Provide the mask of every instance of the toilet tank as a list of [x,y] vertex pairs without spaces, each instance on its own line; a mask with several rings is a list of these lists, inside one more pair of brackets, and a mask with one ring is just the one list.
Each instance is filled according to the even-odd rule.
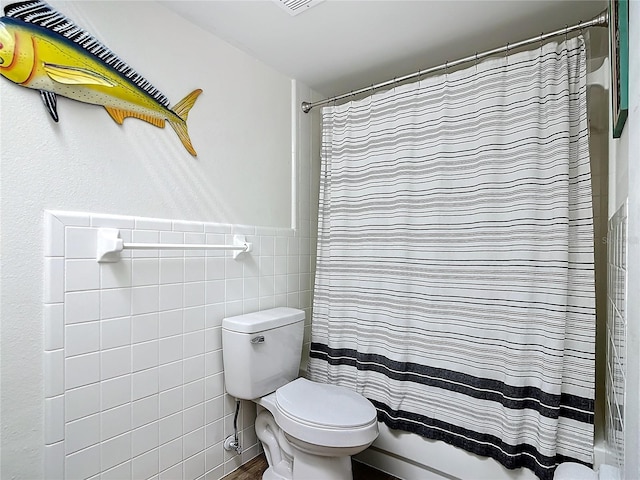
[[228,393],[237,398],[250,400],[261,397],[272,392],[298,377],[302,349],[305,313],[301,310],[284,307],[280,307],[222,319],[222,341],[225,385]]

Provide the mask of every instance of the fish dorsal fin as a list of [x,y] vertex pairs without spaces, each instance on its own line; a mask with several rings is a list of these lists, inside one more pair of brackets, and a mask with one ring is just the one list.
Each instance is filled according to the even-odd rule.
[[43,90],[40,90],[40,94],[44,104],[53,120],[58,123],[59,118],[57,112],[57,98],[55,93]]
[[86,69],[45,63],[43,67],[48,76],[56,82],[68,85],[99,85],[109,87],[113,87],[117,85],[105,77],[95,72]]
[[116,108],[110,107],[105,106],[105,108],[113,120],[118,124],[122,124],[125,118],[131,117],[139,119],[149,123],[157,127],[161,128],[165,128],[165,120],[161,118],[154,117],[140,113]]
[[74,22],[55,10],[45,2],[40,0],[27,0],[6,5],[4,11],[6,16],[18,19],[24,22],[37,25],[63,37],[76,44],[91,56],[108,65],[118,72],[165,107],[169,108],[170,103],[167,97],[128,65],[92,35],[78,26]]

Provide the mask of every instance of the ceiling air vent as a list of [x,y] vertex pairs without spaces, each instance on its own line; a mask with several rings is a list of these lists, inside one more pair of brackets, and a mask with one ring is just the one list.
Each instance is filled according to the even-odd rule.
[[298,15],[323,2],[325,0],[272,0],[277,4],[286,11],[292,16]]

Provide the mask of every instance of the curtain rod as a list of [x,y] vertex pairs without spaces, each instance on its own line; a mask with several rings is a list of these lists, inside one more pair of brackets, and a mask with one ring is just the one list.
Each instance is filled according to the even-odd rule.
[[561,35],[565,35],[574,31],[597,26],[605,27],[608,26],[608,11],[605,10],[589,21],[585,22],[580,22],[574,25],[565,27],[557,30],[521,41],[512,44],[508,43],[504,46],[478,53],[470,56],[413,73],[354,91],[315,102],[302,102],[301,107],[303,112],[307,113],[314,107],[324,105],[353,96],[390,86],[409,80],[421,77],[437,71],[457,66],[467,62],[476,61],[497,54],[505,52],[538,42],[542,42],[550,38]]

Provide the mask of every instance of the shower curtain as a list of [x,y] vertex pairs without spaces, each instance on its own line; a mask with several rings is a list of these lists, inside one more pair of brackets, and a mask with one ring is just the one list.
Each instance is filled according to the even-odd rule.
[[592,209],[588,141],[585,44],[582,36],[490,60],[343,105],[324,108],[318,246],[309,371],[312,380],[348,386],[369,398],[378,410],[378,419],[393,428],[440,440],[474,453],[496,459],[508,468],[528,467],[541,479],[551,479],[556,464],[569,460],[591,465],[593,451],[595,318]]

